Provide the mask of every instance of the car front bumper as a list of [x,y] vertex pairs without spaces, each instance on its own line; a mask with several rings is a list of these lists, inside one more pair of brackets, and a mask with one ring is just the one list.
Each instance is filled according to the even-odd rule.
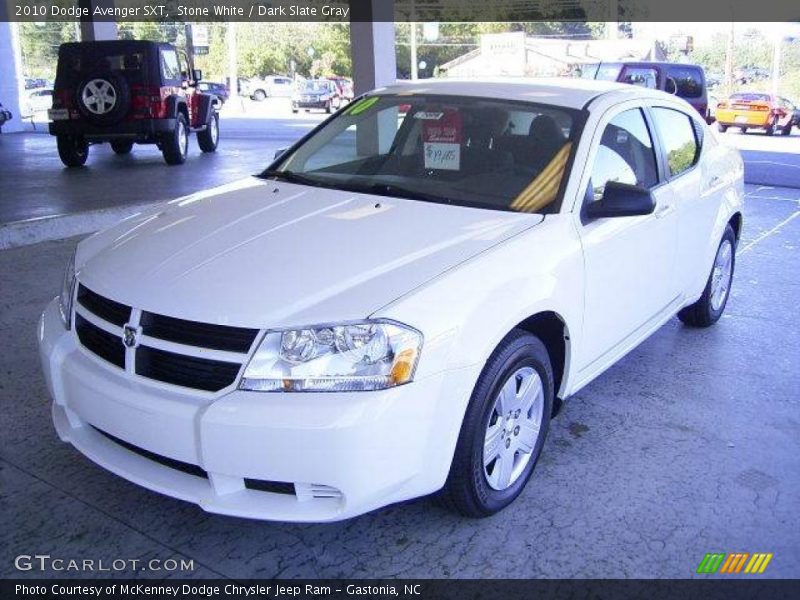
[[463,412],[479,367],[449,371],[385,391],[353,393],[265,393],[234,391],[209,400],[183,388],[146,380],[104,363],[80,345],[74,332],[64,330],[55,300],[45,309],[39,324],[40,356],[49,392],[53,399],[52,416],[59,437],[96,463],[122,477],[154,491],[198,504],[208,512],[270,520],[315,522],[342,520],[389,504],[435,492],[445,483]]
[[323,109],[327,107],[330,101],[326,100],[327,101],[292,101],[293,108],[306,109]]

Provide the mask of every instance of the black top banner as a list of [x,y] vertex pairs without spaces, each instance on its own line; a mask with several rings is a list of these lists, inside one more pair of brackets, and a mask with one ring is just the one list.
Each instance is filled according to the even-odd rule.
[[537,21],[708,22],[773,22],[800,21],[800,2],[793,0],[481,0],[135,0],[0,0],[0,6],[5,3],[5,13],[0,7],[0,20],[28,22],[85,20],[126,22],[161,21],[213,22],[218,21],[263,22],[365,22],[383,21],[406,22],[533,22]]

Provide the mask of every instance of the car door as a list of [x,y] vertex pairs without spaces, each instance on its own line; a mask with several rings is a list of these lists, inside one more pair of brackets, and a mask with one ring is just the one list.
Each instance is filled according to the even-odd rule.
[[[653,106],[651,112],[656,134],[660,140],[666,169],[665,175],[677,214],[678,228],[676,254],[676,279],[680,293],[689,293],[700,275],[705,276],[706,266],[702,258],[706,255],[709,244],[709,238],[726,188],[725,181],[724,165],[715,159],[712,136],[706,132],[706,128],[692,115],[675,107]],[[707,161],[701,162],[703,151],[703,141],[706,136],[710,137]]]
[[584,206],[601,198],[606,182],[613,181],[644,187],[651,190],[656,203],[655,211],[648,215],[588,220],[582,216],[579,226],[584,255],[585,283],[583,342],[580,346],[579,367],[584,373],[601,368],[607,358],[667,309],[677,295],[674,283],[675,251],[677,221],[671,191],[663,185],[657,157],[658,148],[645,112],[638,102],[628,102],[606,113],[597,128],[587,166],[588,182]]

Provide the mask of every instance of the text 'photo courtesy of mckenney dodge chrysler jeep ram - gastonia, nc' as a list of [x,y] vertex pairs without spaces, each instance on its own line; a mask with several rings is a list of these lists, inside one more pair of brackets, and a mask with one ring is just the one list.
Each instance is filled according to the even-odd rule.
[[[588,79],[444,80],[389,85],[357,97],[265,164],[259,175],[192,194],[143,211],[80,242],[64,276],[61,294],[44,309],[38,328],[40,353],[58,436],[100,466],[151,490],[200,505],[206,511],[259,519],[314,522],[346,519],[406,499],[435,494],[454,511],[479,518],[508,507],[530,482],[552,419],[559,406],[676,315],[689,327],[712,326],[726,309],[742,225],[743,163],[738,152],[723,143],[701,114],[680,98],[656,89]],[[217,127],[211,109],[195,124],[172,118],[184,130],[157,140],[184,157],[187,126]]]

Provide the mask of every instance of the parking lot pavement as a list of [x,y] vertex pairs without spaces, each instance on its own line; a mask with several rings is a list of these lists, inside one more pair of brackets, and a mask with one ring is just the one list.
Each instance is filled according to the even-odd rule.
[[[774,552],[766,577],[800,577],[800,530],[797,526],[797,508],[800,504],[800,368],[800,334],[797,299],[800,295],[800,191],[750,187],[732,297],[725,318],[708,330],[688,329],[673,319],[645,343],[569,401],[554,422],[539,465],[525,493],[507,511],[486,520],[466,520],[443,511],[428,498],[391,507],[346,522],[323,525],[274,524],[206,514],[198,507],[149,492],[106,472],[57,440],[49,419],[49,404],[38,363],[34,331],[38,313],[58,289],[63,266],[76,240],[49,242],[0,252],[0,305],[2,428],[0,443],[0,510],[5,526],[0,529],[0,576],[41,577],[39,572],[15,572],[12,559],[20,553],[111,560],[119,558],[194,560],[195,577],[598,577],[691,577],[706,552]],[[165,576],[163,572],[124,572],[129,577]]]
[[235,180],[261,171],[271,163],[276,150],[290,145],[327,116],[323,113],[303,114],[268,118],[245,116],[223,117],[220,121],[220,142],[218,150],[211,154],[201,154],[193,135],[190,140],[189,155],[185,164],[171,167],[166,165],[159,150],[153,145],[136,145],[130,155],[116,156],[108,144],[92,146],[86,168],[65,169],[57,156],[55,138],[44,132],[0,135],[0,224],[149,202],[168,200]]

